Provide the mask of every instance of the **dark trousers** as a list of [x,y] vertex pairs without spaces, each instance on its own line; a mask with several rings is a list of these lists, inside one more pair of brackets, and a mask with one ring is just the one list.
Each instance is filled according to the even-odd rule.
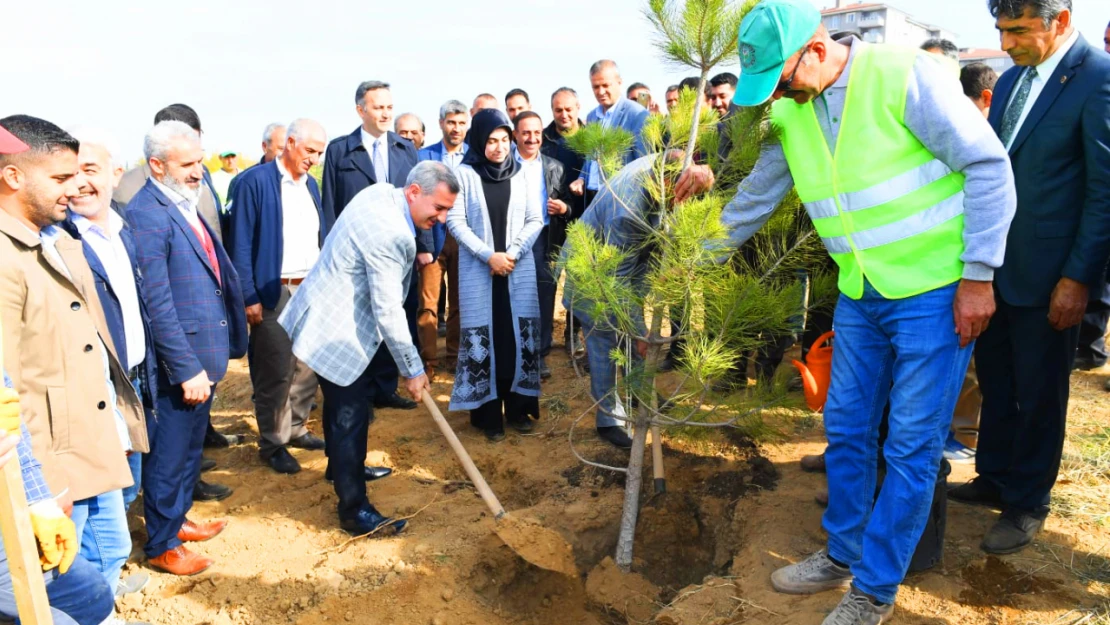
[[[384,399],[397,392],[398,386],[399,370],[393,358],[386,353],[386,357],[380,359],[376,357],[372,360],[369,370],[372,380],[371,388],[377,397]],[[417,322],[420,309],[420,285],[419,278],[420,274],[415,263],[410,278],[410,286],[403,305],[406,315],[413,344],[419,348],[420,343]]]
[[975,343],[975,363],[983,398],[976,466],[978,474],[999,489],[1003,502],[1008,506],[1042,516],[1047,514],[1051,491],[1057,478],[1065,434],[1070,372],[1075,359],[1079,327],[1056,332],[1048,323],[1048,307],[1015,307],[998,299],[996,312],[987,329]]
[[546,357],[550,353],[553,340],[553,325],[557,286],[553,273],[551,259],[548,254],[548,226],[543,227],[532,248],[536,268],[538,295],[540,308],[541,328],[540,355]]
[[1110,282],[1102,285],[1101,297],[1092,292],[1093,297],[1089,302],[1080,327],[1079,336],[1078,357],[1088,361],[1092,364],[1098,366],[1105,364],[1110,356],[1106,343],[1107,326],[1110,321]]
[[327,446],[328,466],[338,500],[338,514],[341,521],[352,519],[360,509],[369,504],[364,473],[364,466],[367,449],[368,428],[374,417],[373,408],[376,378],[374,373],[383,367],[382,361],[387,360],[392,364],[394,360],[383,342],[364,372],[351,385],[341,386],[333,383],[320,376],[319,381],[323,394],[323,429]]
[[157,418],[147,420],[150,451],[143,455],[142,480],[144,509],[148,539],[144,550],[148,557],[155,557],[182,544],[176,536],[193,504],[193,488],[199,478],[203,443],[216,387],[207,401],[194,407],[184,403],[181,385],[160,385],[156,400]]

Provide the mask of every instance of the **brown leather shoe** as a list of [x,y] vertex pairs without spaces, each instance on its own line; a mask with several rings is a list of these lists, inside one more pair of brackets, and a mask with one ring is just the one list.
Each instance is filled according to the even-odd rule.
[[197,524],[187,519],[180,529],[177,535],[178,539],[184,542],[199,542],[206,541],[216,536],[225,528],[228,523],[226,519]]
[[211,559],[190,551],[183,546],[176,547],[148,560],[149,565],[175,575],[190,576],[203,572],[215,562]]

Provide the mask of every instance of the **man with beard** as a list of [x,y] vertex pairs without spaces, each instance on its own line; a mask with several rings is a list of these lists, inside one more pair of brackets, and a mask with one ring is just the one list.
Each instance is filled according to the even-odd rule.
[[1,125],[31,148],[19,154],[0,156],[0,274],[0,308],[3,318],[4,363],[22,400],[22,414],[43,473],[62,510],[72,518],[86,559],[93,560],[113,592],[131,547],[121,491],[133,483],[126,452],[147,450],[147,434],[140,402],[117,353],[95,289],[95,281],[80,244],[56,225],[65,219],[67,205],[80,195],[81,175],[77,165],[78,141],[52,123],[22,114],[0,120]]
[[505,100],[506,113],[510,120],[515,120],[520,113],[531,110],[531,105],[529,96],[523,89],[515,88],[506,93]]
[[521,172],[525,177],[529,191],[537,196],[536,202],[542,209],[544,226],[533,245],[533,256],[535,261],[540,312],[540,377],[545,380],[551,376],[551,372],[545,361],[551,351],[556,290],[556,284],[552,269],[555,256],[565,240],[567,224],[574,217],[567,202],[571,196],[568,189],[564,167],[560,160],[542,154],[543,126],[540,116],[532,111],[524,111],[515,118],[513,136],[516,146],[516,158],[521,164]]
[[[545,156],[555,159],[562,163],[567,187],[581,176],[585,162],[584,157],[567,146],[567,138],[576,133],[583,123],[579,116],[579,101],[576,92],[567,86],[556,90],[551,97],[551,104],[553,120],[544,130],[541,151]],[[566,313],[566,323],[564,331],[564,344],[569,354],[573,357],[581,356],[585,350],[583,344],[578,339],[577,328],[581,327],[568,309]],[[586,207],[584,199],[580,194],[571,193],[563,199],[569,207],[568,223],[582,216]],[[561,239],[557,237],[551,241],[550,255],[557,255],[565,238],[565,227]],[[560,276],[556,273],[551,279],[557,284]]]
[[185,518],[193,503],[193,487],[201,470],[201,454],[215,384],[226,375],[228,360],[245,355],[247,342],[245,308],[236,270],[211,228],[198,215],[197,204],[203,179],[203,154],[198,133],[182,122],[170,121],[157,124],[145,137],[144,150],[152,175],[130,203],[126,214],[133,227],[159,369],[156,403],[158,418],[151,430],[151,446],[143,471],[144,504],[148,539],[145,549],[152,566],[177,575],[192,575],[207,569],[214,561],[185,548],[182,542],[208,540],[223,530],[226,520],[196,525]]
[[[446,323],[446,371],[453,371],[458,352],[460,331],[458,293],[456,287],[458,279],[458,243],[443,224],[437,223],[432,228],[435,261],[423,267],[420,278],[422,307],[418,321],[421,355],[429,380],[434,380],[438,361],[437,335],[438,317],[438,305],[446,274],[448,309]],[[453,171],[457,168],[468,149],[465,140],[470,121],[469,113],[463,102],[451,100],[440,106],[439,123],[443,139],[439,142],[418,152],[418,161],[439,161]]]

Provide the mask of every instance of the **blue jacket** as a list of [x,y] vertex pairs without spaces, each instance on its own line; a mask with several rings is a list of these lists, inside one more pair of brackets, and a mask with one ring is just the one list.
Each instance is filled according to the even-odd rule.
[[[443,156],[445,152],[442,141],[418,151],[418,162],[427,161],[433,161],[442,162]],[[433,239],[433,255],[436,259],[442,250],[446,236],[447,230],[446,225],[437,222],[430,231]],[[461,152],[465,155],[470,148],[467,144],[463,143]]]
[[[362,145],[361,126],[349,135],[332,139],[326,150],[323,176],[322,201],[328,231],[353,197],[367,187],[380,182],[386,182],[398,188],[404,187],[408,175],[417,162],[417,153],[412,143],[391,131],[387,133],[389,145],[389,181],[376,181],[370,155]],[[430,231],[417,235],[417,253],[433,252],[433,240]]]
[[[265,309],[275,310],[281,293],[281,271],[283,260],[283,212],[281,190],[281,175],[276,161],[250,168],[236,177],[237,183],[231,203],[233,207],[229,228],[225,233],[226,248],[238,274],[244,302],[248,306],[260,303]],[[316,208],[321,227],[317,241],[321,245],[327,233],[326,221],[321,206],[321,197],[316,181],[308,175],[307,186]]]
[[[128,371],[135,366],[126,360],[128,354],[122,307],[118,297],[110,282],[107,271],[92,247],[84,241],[78,228],[74,222],[72,212],[67,212],[67,218],[59,225],[74,238],[82,241],[83,251],[94,277],[97,293],[103,309],[111,338],[122,363]],[[153,410],[157,387],[157,359],[151,333],[150,320],[143,293],[143,277],[138,265],[135,241],[126,220],[119,236],[129,256],[139,301],[140,315],[142,320],[146,346],[145,355],[139,375],[144,407],[148,410]]]
[[186,218],[156,186],[151,179],[128,203],[125,215],[133,230],[139,266],[144,278],[144,295],[149,313],[154,345],[160,367],[159,384],[179,385],[204,371],[213,383],[225,377],[228,359],[242,357],[246,352],[248,338],[244,304],[236,270],[219,241],[212,235],[211,228],[201,220],[214,245],[221,276],[218,281],[205,252]]
[[[1090,299],[1099,299],[1110,250],[1110,72],[1110,57],[1080,36],[1050,77],[1017,133],[1009,150],[1015,177],[1018,205],[1008,236],[1004,263],[994,274],[999,295],[1013,306],[1049,306],[1052,291],[1062,276],[1091,286]],[[999,134],[1007,105],[1025,67],[1014,67],[998,79],[989,122]]]
[[[647,149],[643,141],[642,129],[649,115],[648,110],[636,102],[622,96],[614,105],[610,113],[612,117],[609,128],[620,128],[631,133],[635,139],[631,149],[625,154],[624,163],[626,165],[647,154]],[[586,120],[587,124],[600,122],[600,106],[589,112]],[[588,179],[588,163],[583,168],[580,178]]]

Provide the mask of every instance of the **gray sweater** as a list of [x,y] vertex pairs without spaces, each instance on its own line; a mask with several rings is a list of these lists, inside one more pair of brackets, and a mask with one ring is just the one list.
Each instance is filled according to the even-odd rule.
[[[964,279],[989,281],[1004,259],[1007,233],[1016,209],[1016,192],[1008,154],[987,121],[965,95],[950,68],[923,54],[916,60],[908,87],[904,119],[907,127],[934,156],[954,171],[962,172],[966,178],[964,190]],[[736,195],[723,210],[722,221],[729,230],[731,243],[738,248],[766,223],[774,209],[795,185],[781,145],[771,143],[766,145],[751,174],[742,182]],[[838,80],[814,101],[817,116],[831,150],[835,149],[852,64],[859,47],[853,37],[846,42],[851,48],[848,63]]]

